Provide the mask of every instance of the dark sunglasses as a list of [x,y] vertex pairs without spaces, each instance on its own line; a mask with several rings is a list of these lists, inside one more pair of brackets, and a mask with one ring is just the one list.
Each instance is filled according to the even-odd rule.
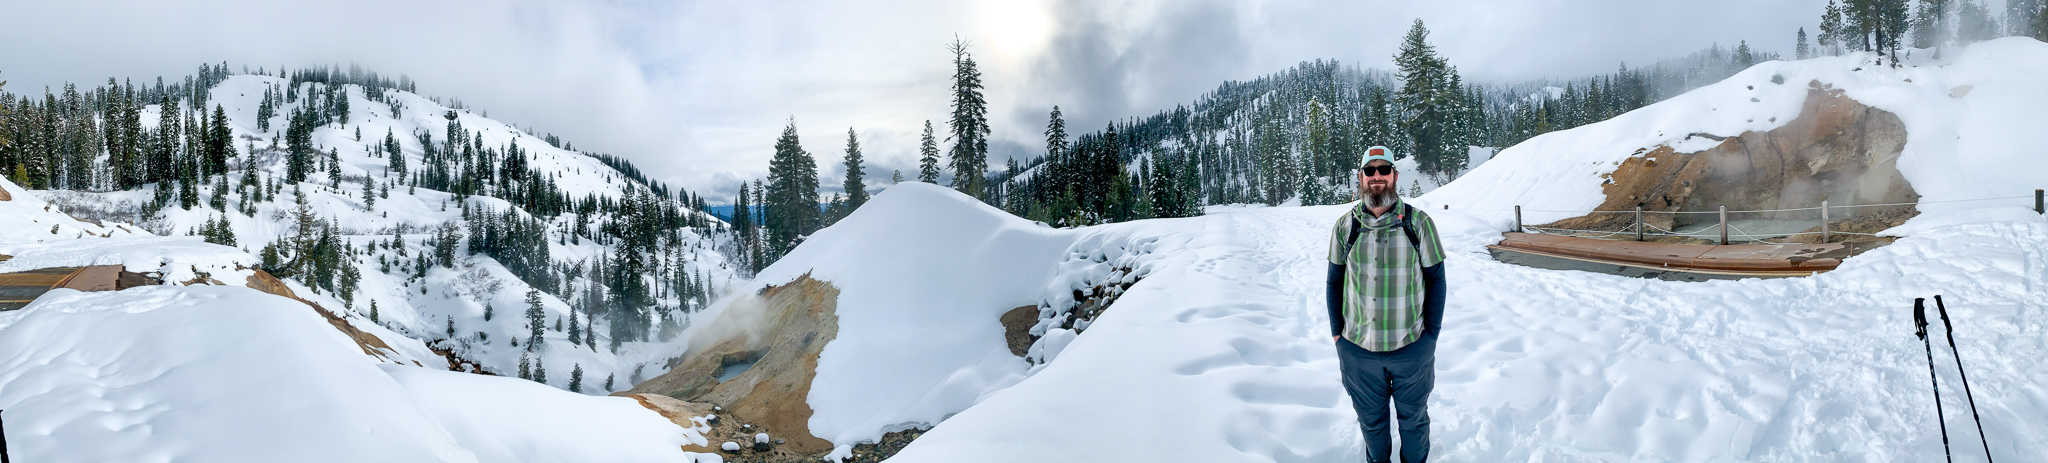
[[1377,166],[1366,166],[1361,168],[1362,173],[1369,176],[1384,176],[1391,175],[1396,171],[1393,165],[1379,165]]

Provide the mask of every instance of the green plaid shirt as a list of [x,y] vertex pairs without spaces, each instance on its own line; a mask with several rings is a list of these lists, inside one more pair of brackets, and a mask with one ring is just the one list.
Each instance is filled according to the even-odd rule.
[[[1399,204],[1382,216],[1374,217],[1361,203],[1338,220],[1333,229],[1329,259],[1332,264],[1344,265],[1342,337],[1369,351],[1384,352],[1396,350],[1418,340],[1424,330],[1424,286],[1422,268],[1440,263],[1445,257],[1433,221],[1419,209],[1410,207],[1408,220],[1420,244],[1420,249],[1410,243],[1402,230],[1396,226],[1396,215],[1403,207]],[[1344,249],[1353,224],[1352,216],[1356,216],[1364,226],[1357,236],[1355,249]]]

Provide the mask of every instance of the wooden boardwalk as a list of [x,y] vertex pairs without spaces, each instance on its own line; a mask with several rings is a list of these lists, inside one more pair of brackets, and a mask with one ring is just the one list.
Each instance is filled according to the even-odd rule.
[[1496,260],[1543,268],[1578,270],[1685,281],[1806,276],[1834,269],[1852,250],[1849,246],[1837,243],[1811,244],[1752,244],[1706,245],[1611,240],[1554,235],[1505,232],[1503,241],[1487,247]]
[[102,266],[46,268],[20,272],[0,274],[0,311],[21,309],[45,293],[55,288],[66,288],[84,291],[113,291],[141,285],[158,284],[155,280],[143,275],[125,271],[120,265],[100,265]]

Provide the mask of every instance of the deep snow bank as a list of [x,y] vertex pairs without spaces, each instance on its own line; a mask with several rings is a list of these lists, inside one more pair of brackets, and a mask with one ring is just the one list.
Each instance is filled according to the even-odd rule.
[[[53,291],[25,309],[0,313],[0,408],[6,409],[12,456],[22,461],[672,461],[687,457],[678,447],[691,441],[693,430],[680,428],[625,397],[585,397],[520,380],[379,364],[298,302],[244,288],[209,286],[153,286],[114,292]],[[604,423],[603,432],[592,432],[591,423]]]

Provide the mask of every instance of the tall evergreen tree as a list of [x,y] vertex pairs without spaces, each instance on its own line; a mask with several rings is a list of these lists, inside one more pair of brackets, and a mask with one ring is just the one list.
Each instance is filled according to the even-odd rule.
[[1813,56],[1811,46],[1809,43],[1808,37],[1802,26],[1797,31],[1795,43],[1795,58],[1804,60]]
[[987,119],[987,104],[982,91],[981,74],[965,42],[956,38],[948,48],[954,54],[953,103],[951,135],[954,145],[950,152],[949,164],[955,174],[954,189],[978,199],[986,199],[987,141],[990,131]]
[[849,128],[847,135],[847,142],[845,150],[844,167],[846,172],[842,187],[846,191],[845,210],[841,215],[848,213],[864,204],[869,197],[865,190],[862,154],[860,146],[853,129]]
[[925,123],[920,146],[920,172],[917,181],[933,184],[937,184],[941,173],[939,165],[938,150],[932,123],[928,119]]
[[1837,53],[1845,33],[1844,19],[1842,10],[1834,0],[1829,0],[1822,14],[1819,25],[1817,43],[1830,55]]
[[525,297],[527,305],[525,316],[528,322],[528,343],[526,347],[527,351],[539,351],[544,340],[544,331],[545,327],[544,320],[545,316],[538,289],[529,289]]
[[227,159],[234,156],[233,139],[228,119],[221,106],[216,105],[205,138],[205,170],[202,174],[207,176],[222,175],[227,172]]
[[800,238],[814,231],[819,225],[818,181],[815,160],[802,147],[792,119],[777,140],[769,171],[767,199],[764,205],[768,207],[766,225],[768,238],[767,251],[771,260],[780,257],[795,247]]
[[402,152],[401,145],[395,137],[391,129],[387,127],[387,135],[383,143],[383,147],[384,155],[388,157],[388,169],[390,173],[395,174],[403,178],[407,172],[406,159]]
[[1412,23],[1395,58],[1402,85],[1394,98],[1404,113],[1399,115],[1419,168],[1424,174],[1443,175],[1452,172],[1446,165],[1447,158],[1463,155],[1464,146],[1453,146],[1451,125],[1457,113],[1456,100],[1460,95],[1452,84],[1452,71],[1445,60],[1437,55],[1433,46],[1427,41],[1429,32],[1421,20],[1417,19]]

